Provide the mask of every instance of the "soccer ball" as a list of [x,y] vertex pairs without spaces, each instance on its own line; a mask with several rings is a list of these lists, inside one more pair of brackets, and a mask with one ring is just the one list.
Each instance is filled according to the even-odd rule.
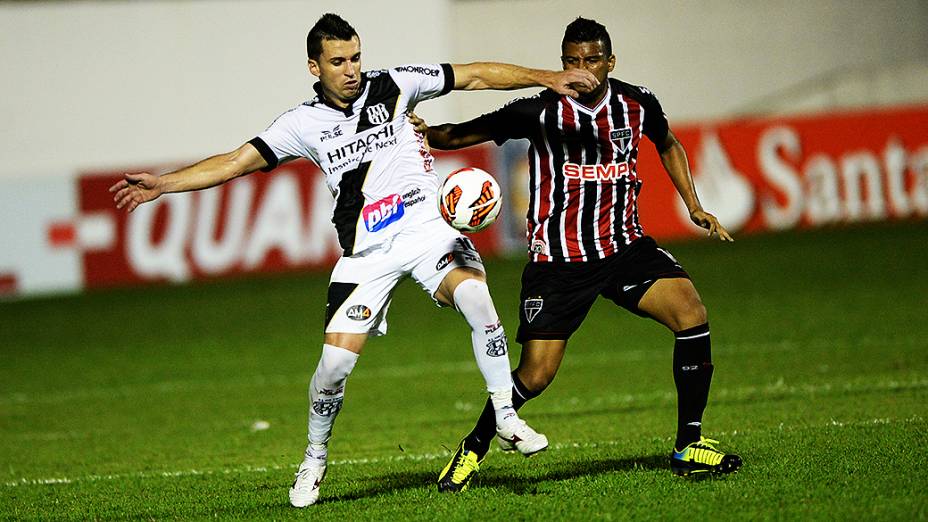
[[444,181],[439,192],[439,210],[444,220],[455,229],[466,232],[478,232],[490,226],[496,219],[499,214],[502,204],[502,194],[498,183],[488,172],[477,168],[469,167],[453,171]]

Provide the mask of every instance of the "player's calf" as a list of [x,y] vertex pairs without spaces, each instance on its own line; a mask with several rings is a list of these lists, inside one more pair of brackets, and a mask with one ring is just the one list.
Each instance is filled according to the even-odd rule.
[[308,445],[305,452],[304,459],[296,473],[296,477],[289,491],[290,505],[301,508],[315,503],[319,497],[319,488],[327,470],[327,445],[333,429],[335,420],[342,406],[346,381],[358,359],[358,354],[336,346],[324,344],[321,357],[309,386],[310,397]]

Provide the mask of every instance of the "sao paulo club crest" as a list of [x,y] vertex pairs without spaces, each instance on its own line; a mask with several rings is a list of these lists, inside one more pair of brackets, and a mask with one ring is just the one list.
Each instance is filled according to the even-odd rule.
[[543,306],[543,299],[539,297],[532,297],[525,300],[523,304],[523,309],[526,319],[530,324],[533,320],[541,310]]
[[618,144],[620,150],[623,154],[627,154],[632,141],[632,129],[629,127],[614,130],[610,132],[610,140]]

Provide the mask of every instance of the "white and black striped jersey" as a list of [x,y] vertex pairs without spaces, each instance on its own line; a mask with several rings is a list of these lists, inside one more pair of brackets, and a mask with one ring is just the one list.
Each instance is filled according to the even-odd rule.
[[405,116],[419,102],[448,93],[454,86],[453,70],[449,64],[435,65],[405,65],[390,69],[362,73],[361,94],[348,108],[342,109],[326,101],[318,81],[315,86],[316,97],[282,114],[263,132],[249,142],[262,154],[270,170],[284,162],[301,157],[310,159],[320,167],[335,201],[332,219],[345,256],[358,254],[383,244],[408,225],[440,218],[436,205],[439,182],[432,167],[433,159],[425,145],[423,136],[416,132]]
[[666,117],[656,97],[647,89],[610,78],[606,95],[596,107],[588,108],[569,97],[547,90],[533,97],[514,100],[499,110],[482,116],[472,122],[489,133],[499,145],[509,139],[529,138],[530,197],[527,215],[527,235],[530,259],[535,262],[574,262],[604,258],[620,252],[633,241],[644,235],[637,213],[637,196],[641,185],[637,172],[638,148],[643,135],[656,144],[663,145],[669,129]]

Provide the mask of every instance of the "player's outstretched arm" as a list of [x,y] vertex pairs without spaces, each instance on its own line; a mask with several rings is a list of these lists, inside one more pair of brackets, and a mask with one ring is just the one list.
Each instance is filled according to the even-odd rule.
[[703,209],[698,199],[686,156],[685,150],[672,132],[668,129],[667,137],[661,147],[660,157],[665,169],[685,203],[692,221],[697,225],[707,230],[710,237],[715,233],[723,241],[733,241],[732,237],[725,228],[721,225],[716,217]]
[[458,124],[448,123],[431,127],[421,118],[414,113],[409,113],[407,117],[416,130],[426,136],[428,145],[440,150],[454,150],[467,147],[492,140],[490,132],[479,118]]
[[234,151],[214,156],[182,169],[156,177],[150,173],[124,174],[124,178],[110,187],[109,191],[114,194],[113,199],[119,209],[125,208],[127,212],[131,212],[141,204],[155,199],[164,193],[192,191],[212,187],[267,166],[266,161],[253,145],[246,143]]
[[575,97],[579,96],[576,87],[581,85],[590,90],[594,89],[599,83],[595,76],[587,70],[577,69],[562,71],[556,71],[532,69],[510,64],[487,62],[478,62],[467,64],[452,64],[455,78],[454,90],[480,90],[484,89],[507,90],[541,86],[549,88],[560,94]]

